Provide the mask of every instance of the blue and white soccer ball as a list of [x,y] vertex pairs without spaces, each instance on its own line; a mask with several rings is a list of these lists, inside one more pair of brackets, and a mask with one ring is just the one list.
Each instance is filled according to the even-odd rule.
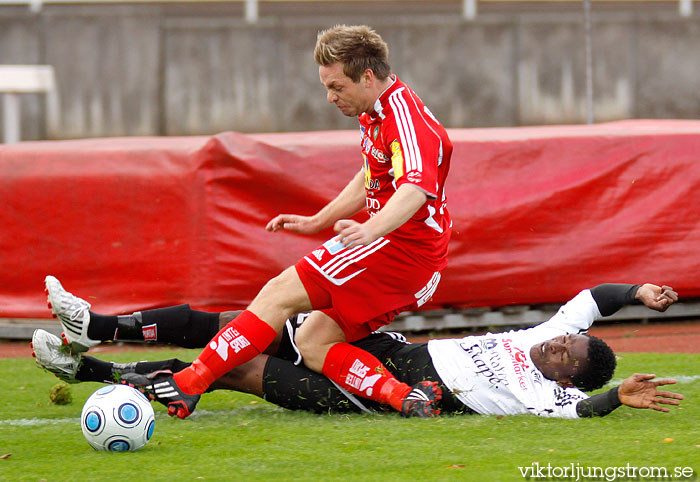
[[81,419],[81,425],[83,433],[88,443],[96,450],[121,452],[138,450],[147,444],[153,434],[155,418],[153,409],[148,399],[139,391],[126,385],[107,385],[97,390],[87,399],[82,410]]

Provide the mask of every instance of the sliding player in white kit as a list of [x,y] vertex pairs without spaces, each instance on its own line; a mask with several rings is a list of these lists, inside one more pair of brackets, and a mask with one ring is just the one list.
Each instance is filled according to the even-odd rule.
[[[621,306],[622,300],[628,300],[624,304],[630,303],[638,293],[650,300],[652,296],[677,297],[668,287],[617,285],[602,285],[591,290],[584,290],[566,304],[548,321],[529,329],[455,339],[429,341],[428,348],[435,369],[447,387],[467,406],[479,414],[497,414],[508,415],[529,413],[547,417],[577,418],[577,403],[590,397],[576,387],[586,390],[598,388],[609,379],[615,366],[614,354],[592,338],[581,335],[587,331],[594,321],[611,311],[604,302],[616,299],[614,312]],[[596,363],[602,365],[591,373],[591,365]],[[598,289],[597,303],[593,294]]]
[[[676,382],[668,379],[654,380],[654,375],[635,374],[607,392],[590,397],[581,390],[596,390],[610,381],[615,367],[615,355],[601,339],[582,334],[598,319],[612,314],[625,305],[640,303],[655,311],[664,311],[678,299],[677,293],[667,286],[614,284],[604,284],[581,292],[564,306],[549,320],[533,328],[502,333],[409,344],[395,334],[375,333],[353,343],[376,356],[402,382],[409,384],[422,380],[436,381],[445,395],[436,406],[444,413],[475,413],[487,415],[533,414],[538,416],[573,418],[605,415],[623,404],[632,407],[669,411],[658,404],[677,405],[682,395],[656,390],[660,386]],[[283,407],[324,413],[382,409],[379,404],[355,398],[331,383],[329,379],[302,366],[292,340],[300,318],[295,317],[286,323],[288,327],[278,347],[236,368],[216,381],[211,389],[228,389],[252,393]],[[235,312],[207,313],[190,310],[188,305],[144,311],[129,315],[109,317],[90,312],[88,303],[65,291],[55,278],[49,276],[47,286],[54,315],[62,320],[76,314],[89,318],[94,334],[105,333],[101,340],[122,339],[131,340],[149,338],[141,334],[158,332],[158,340],[191,347],[206,344],[211,333],[235,316]],[[62,350],[60,338],[38,329],[33,338],[38,365],[67,381],[114,381],[129,373],[145,374],[158,370],[180,370],[189,364],[178,360],[115,364],[79,354],[71,355]],[[170,401],[167,396],[155,396],[156,400],[167,406]]]

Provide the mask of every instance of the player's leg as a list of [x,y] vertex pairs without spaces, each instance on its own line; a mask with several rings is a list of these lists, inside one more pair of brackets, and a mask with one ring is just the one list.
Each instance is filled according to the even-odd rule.
[[[143,384],[148,384],[152,386],[151,398],[167,407],[170,415],[174,415],[179,410],[193,411],[199,401],[200,395],[188,395],[179,393],[168,386],[155,383],[153,374],[167,374],[172,376],[173,372],[181,371],[191,364],[176,359],[122,363],[109,362],[79,353],[72,353],[67,345],[58,337],[39,328],[34,332],[31,346],[38,366],[48,371],[68,383],[91,382],[114,383],[123,380],[138,380]],[[261,380],[265,359],[250,362],[239,368],[236,373],[231,375],[227,381],[229,385],[212,386],[212,389],[225,388],[244,391],[262,396],[261,383],[255,384],[253,380]]]
[[189,304],[136,312],[128,315],[110,316],[100,314],[90,311],[91,305],[86,301],[66,291],[55,277],[47,276],[45,281],[48,302],[54,314],[62,324],[67,342],[71,343],[74,352],[83,351],[103,341],[115,340],[132,341],[155,341],[175,344],[187,348],[202,348],[219,331],[220,325],[230,322],[239,312],[211,313],[191,310]]
[[[381,410],[381,405],[373,402],[355,397],[332,382],[324,375],[312,371],[301,363],[300,352],[294,340],[298,331],[311,314],[303,314],[292,318],[286,322],[286,326],[274,350],[274,356],[260,355],[248,362],[238,366],[212,383],[210,390],[224,389],[244,392],[256,395],[281,407],[294,410],[306,410],[318,413],[339,413]],[[387,335],[373,335],[370,339],[364,340],[363,346],[369,350],[376,349],[378,353],[391,351],[395,346],[404,344]]]
[[186,393],[203,393],[212,382],[237,366],[250,360],[265,350],[275,339],[289,317],[298,312],[311,310],[311,304],[304,288],[294,268],[290,267],[266,284],[246,310],[228,324],[216,335],[190,367],[174,375],[175,383]]
[[440,413],[435,408],[435,402],[439,400],[441,395],[439,387],[435,383],[421,380],[413,387],[400,381],[373,355],[359,347],[346,342],[344,330],[327,314],[320,312],[313,312],[297,332],[296,342],[304,358],[304,363],[314,371],[322,373],[348,391],[381,404],[389,405],[406,416],[430,417]]
[[[275,356],[259,355],[250,361],[235,368],[214,382],[209,389],[225,389],[245,392],[259,396],[270,402],[287,409],[311,411],[317,413],[340,413],[382,410],[382,405],[356,397],[332,382],[324,375],[312,371],[301,363],[300,352],[294,341],[295,335],[302,323],[308,318],[309,314],[304,314],[287,321]],[[377,347],[382,351],[388,351],[393,345],[382,336],[372,336],[380,342],[374,343],[366,339],[364,344],[369,350]]]
[[[132,373],[147,374],[155,371],[170,370],[177,373],[191,364],[175,359],[152,362],[117,363],[100,360],[94,357],[84,356],[79,352],[74,352],[58,337],[42,329],[36,329],[33,335],[31,345],[38,366],[69,383],[88,382],[99,382],[110,383],[120,381],[122,373]],[[143,318],[162,328],[159,332],[168,334],[163,339],[187,348],[191,348],[192,340],[197,338],[202,339],[202,334],[189,335],[198,329],[204,333],[216,332],[237,316],[241,311],[229,311],[218,314],[218,326],[215,330],[212,323],[202,323],[209,320],[198,315],[203,314],[210,314],[184,309],[186,306],[175,307],[143,311]],[[265,352],[276,355],[282,343],[281,333]],[[287,351],[294,352],[288,334],[285,345]],[[176,326],[183,330],[184,335],[179,335]]]
[[31,344],[32,352],[38,366],[52,373],[57,377],[69,383],[77,383],[82,380],[77,379],[76,375],[79,369],[81,362],[81,358],[80,354],[72,355],[67,345],[64,344],[60,338],[44,330],[38,329],[34,331]]
[[186,348],[203,348],[214,334],[218,332],[223,319],[229,321],[235,316],[236,312],[213,313],[192,310],[189,305],[179,305],[171,307],[160,308],[136,312],[128,315],[108,316],[90,312],[88,332],[88,337],[104,341],[110,340],[119,341],[141,341],[171,343]]
[[[237,366],[253,359],[271,345],[283,327],[287,318],[296,313],[311,310],[311,302],[294,268],[292,266],[266,284],[247,309],[221,329],[207,345],[192,365],[171,377],[165,375],[153,377],[148,383],[142,378],[127,375],[122,379],[153,396],[153,387],[167,385],[182,398],[203,393],[216,380]],[[180,404],[176,410],[177,415],[182,419],[190,414],[186,403],[181,404],[174,397],[172,405]]]
[[57,317],[62,325],[67,342],[71,343],[74,352],[85,351],[91,347],[99,344],[100,340],[88,337],[89,313],[91,305],[83,299],[77,297],[66,291],[55,277],[51,276],[46,276],[45,281],[45,290],[47,293],[47,302],[55,317]]
[[311,310],[311,304],[304,288],[294,268],[292,266],[267,283],[246,310],[225,326],[211,341],[191,366],[175,375],[175,383],[186,393],[203,393],[213,381],[222,376],[237,366],[250,360],[265,350],[274,340],[282,329],[287,318],[298,312]]
[[118,363],[105,361],[79,353],[73,354],[59,337],[38,328],[33,334],[31,346],[38,366],[52,373],[59,378],[69,383],[90,382],[112,383],[120,381],[121,375],[125,373],[140,373],[144,374],[159,370],[180,371],[190,364],[177,359],[149,362]]
[[338,413],[382,411],[382,407],[377,403],[354,396],[342,390],[325,376],[315,372],[302,365],[296,365],[292,362],[274,357],[269,357],[262,378],[262,390],[264,399],[279,406],[293,410],[305,410],[317,413]]

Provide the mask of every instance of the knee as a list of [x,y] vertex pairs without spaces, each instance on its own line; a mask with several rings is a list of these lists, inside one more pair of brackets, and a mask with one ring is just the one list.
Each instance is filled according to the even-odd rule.
[[287,296],[284,295],[285,291],[285,285],[283,280],[278,276],[268,281],[260,291],[254,300],[253,305],[259,309],[261,308],[267,312],[273,312],[285,319],[294,314],[292,308],[290,301]]
[[287,270],[283,271],[283,272],[267,281],[261,290],[258,296],[263,296],[271,300],[280,299],[280,294],[286,294],[294,291],[293,288],[292,279]]
[[265,285],[255,298],[249,307],[250,310],[267,320],[266,316],[285,319],[294,314],[303,311],[309,311],[311,307],[309,299],[305,289],[292,267],[269,281]]
[[325,356],[329,347],[325,347],[312,337],[307,334],[298,333],[295,337],[295,342],[302,356],[304,364],[310,369],[319,373],[321,373],[325,359]]
[[313,343],[313,338],[306,334],[304,330],[297,330],[294,336],[294,342],[301,353],[303,354],[309,349]]

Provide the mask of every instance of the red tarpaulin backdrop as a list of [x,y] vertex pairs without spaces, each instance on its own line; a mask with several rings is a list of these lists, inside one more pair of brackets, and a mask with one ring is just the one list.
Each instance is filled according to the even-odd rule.
[[[211,137],[161,138],[125,138],[23,143],[0,148],[0,317],[48,317],[42,280],[47,273],[57,276],[67,289],[87,299],[99,313],[119,313],[181,303],[208,310],[243,308],[268,279],[334,234],[329,230],[314,237],[264,231],[266,222],[280,212],[312,214],[334,197],[360,167],[359,131],[245,135],[227,132]],[[667,121],[653,120],[577,126],[449,130],[455,146],[447,192],[454,225],[450,262],[430,308],[563,302],[578,291],[602,282],[649,282],[672,284],[683,297],[700,297],[700,121]]]

